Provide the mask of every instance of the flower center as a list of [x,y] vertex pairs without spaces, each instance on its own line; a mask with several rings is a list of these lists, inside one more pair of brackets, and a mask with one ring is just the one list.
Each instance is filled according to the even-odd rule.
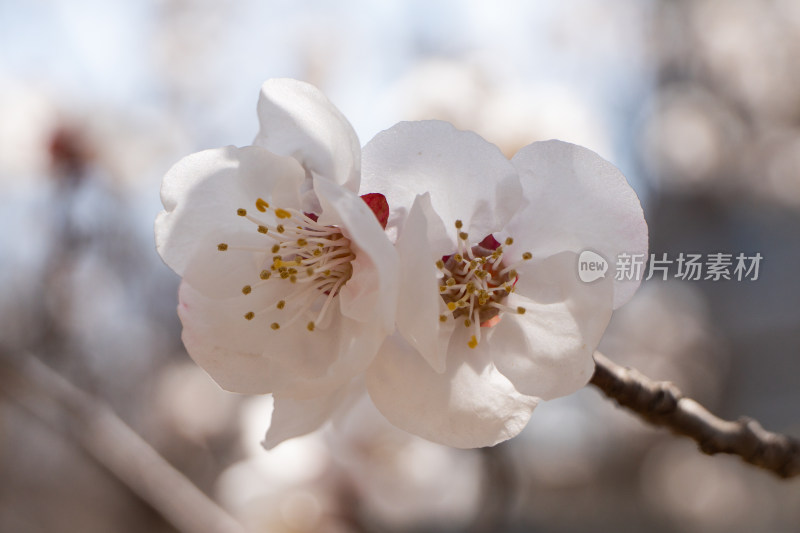
[[[439,292],[446,305],[446,311],[438,317],[442,323],[450,319],[463,320],[464,327],[471,328],[473,333],[468,342],[469,348],[475,348],[481,340],[481,327],[491,327],[497,324],[505,312],[520,314],[526,313],[524,307],[513,308],[504,304],[508,295],[513,292],[519,277],[516,269],[522,262],[532,259],[532,254],[526,251],[522,256],[522,261],[506,266],[503,246],[489,235],[478,244],[470,245],[468,233],[462,231],[463,223],[457,219],[455,226],[458,233],[458,247],[456,253],[436,261],[436,266],[442,274],[439,280]],[[509,246],[514,242],[510,236],[505,241],[505,245]]]
[[222,252],[233,250],[265,253],[272,256],[271,262],[265,262],[256,281],[240,290],[245,295],[249,295],[269,283],[283,283],[295,286],[284,299],[272,303],[265,309],[247,312],[243,317],[249,321],[262,313],[274,316],[275,311],[285,315],[286,320],[274,320],[270,325],[272,330],[288,327],[301,317],[316,312],[316,319],[307,322],[307,329],[312,332],[324,317],[333,299],[352,275],[352,262],[356,256],[349,241],[338,227],[319,225],[314,214],[305,214],[295,209],[275,208],[259,197],[254,204],[260,213],[267,213],[273,224],[248,213],[246,209],[238,208],[237,215],[254,223],[257,231],[271,242],[261,247],[230,246],[226,243],[217,244],[217,249]]

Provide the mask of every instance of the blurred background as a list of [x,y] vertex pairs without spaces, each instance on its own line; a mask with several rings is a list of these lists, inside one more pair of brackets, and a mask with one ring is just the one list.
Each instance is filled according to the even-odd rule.
[[791,0],[366,1],[259,0],[0,0],[0,532],[113,532],[234,531],[222,525],[230,515],[249,532],[634,532],[790,532],[800,530],[800,480],[783,482],[734,458],[702,456],[691,442],[646,425],[591,389],[539,406],[523,435],[490,450],[452,450],[417,439],[390,427],[366,401],[335,426],[264,452],[259,444],[269,423],[271,399],[223,393],[184,353],[175,309],[178,278],[157,258],[152,233],[161,177],[176,160],[201,148],[249,144],[257,132],[256,102],[261,82],[272,77],[300,78],[319,86],[353,123],[362,143],[399,120],[440,118],[481,134],[509,155],[534,140],[557,138],[589,147],[621,168],[640,196],[650,228],[651,253],[759,253],[763,256],[758,281],[648,280],[630,303],[616,313],[600,348],[613,360],[674,383],[722,417],[754,416],[768,429],[800,436],[800,2]]

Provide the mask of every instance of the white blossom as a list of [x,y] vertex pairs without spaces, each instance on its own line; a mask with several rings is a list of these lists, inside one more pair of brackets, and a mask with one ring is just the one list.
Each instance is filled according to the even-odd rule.
[[319,427],[344,399],[351,379],[364,373],[386,335],[394,329],[397,283],[397,255],[371,208],[357,195],[360,173],[360,148],[355,132],[338,110],[315,87],[293,80],[270,80],[264,84],[258,106],[261,128],[253,146],[219,148],[190,155],[176,164],[164,178],[161,191],[164,208],[155,223],[157,248],[164,261],[182,277],[178,310],[183,326],[182,338],[190,356],[226,390],[243,393],[274,393],[275,411],[266,442],[270,446]]
[[520,150],[509,162],[498,149],[474,133],[460,131],[441,121],[403,122],[377,135],[364,149],[362,180],[367,188],[385,193],[391,209],[388,230],[397,234],[396,246],[400,259],[400,293],[397,318],[398,332],[388,338],[366,374],[367,389],[376,406],[394,425],[431,440],[457,447],[487,446],[511,438],[524,427],[538,402],[572,393],[589,382],[594,366],[592,355],[615,308],[629,299],[638,287],[638,280],[616,282],[609,276],[586,285],[577,277],[577,253],[589,248],[611,259],[621,252],[642,253],[647,251],[647,229],[638,199],[618,169],[588,149],[558,141],[537,142]]

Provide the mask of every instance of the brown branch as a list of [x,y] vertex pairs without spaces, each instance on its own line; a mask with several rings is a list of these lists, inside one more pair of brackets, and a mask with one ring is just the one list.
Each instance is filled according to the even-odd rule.
[[[179,531],[185,533],[246,533],[242,526],[168,462],[110,409],[96,398],[81,390],[35,357],[29,355],[23,360],[13,360],[0,351],[0,391],[21,407],[51,427],[63,429],[93,458],[160,514]],[[59,422],[64,419],[69,422],[66,428]]]
[[594,355],[596,367],[590,382],[620,405],[631,410],[652,424],[666,427],[677,434],[690,437],[697,442],[701,451],[707,454],[726,453],[740,456],[744,461],[768,470],[783,478],[800,475],[800,440],[792,437],[767,431],[755,420],[745,417],[733,422],[718,418],[697,402],[683,396],[676,386],[668,382],[655,382],[634,369],[619,366],[597,351]]

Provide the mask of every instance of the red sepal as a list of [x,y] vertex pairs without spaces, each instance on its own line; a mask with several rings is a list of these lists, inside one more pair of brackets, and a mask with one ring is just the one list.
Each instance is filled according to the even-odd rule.
[[362,199],[373,212],[381,225],[383,229],[385,229],[388,221],[389,213],[389,205],[384,195],[380,193],[369,193],[361,196]]

